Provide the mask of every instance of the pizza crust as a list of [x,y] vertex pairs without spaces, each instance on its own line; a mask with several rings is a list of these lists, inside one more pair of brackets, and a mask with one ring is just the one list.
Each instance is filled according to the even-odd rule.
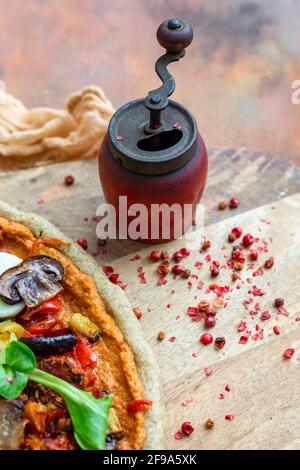
[[162,388],[159,376],[159,371],[158,366],[152,351],[143,338],[142,329],[123,290],[109,281],[93,258],[84,252],[80,247],[67,237],[57,228],[45,219],[37,215],[30,213],[24,213],[9,205],[0,201],[0,215],[8,219],[22,224],[31,229],[36,237],[44,236],[54,238],[71,242],[71,246],[66,248],[59,248],[59,250],[69,258],[77,266],[79,270],[90,276],[94,281],[98,291],[104,302],[109,313],[112,315],[123,334],[128,345],[133,352],[139,376],[143,384],[145,396],[153,401],[152,409],[145,416],[146,439],[144,449],[149,450],[157,450],[164,449],[165,417],[162,394]]

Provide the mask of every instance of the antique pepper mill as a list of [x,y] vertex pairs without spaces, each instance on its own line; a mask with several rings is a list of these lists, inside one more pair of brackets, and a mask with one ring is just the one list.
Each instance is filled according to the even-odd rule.
[[[151,237],[151,229],[155,223],[151,214],[151,205],[164,204],[171,206],[177,203],[183,208],[186,203],[192,205],[194,212],[204,190],[207,174],[207,151],[193,115],[181,105],[167,98],[175,91],[175,81],[167,69],[168,64],[185,57],[185,49],[193,40],[193,31],[191,25],[183,20],[171,19],[162,23],[157,30],[157,39],[160,45],[166,49],[166,53],[157,60],[155,69],[163,84],[158,88],[150,92],[146,98],[132,101],[119,108],[111,120],[100,150],[99,161],[99,174],[106,201],[114,206],[118,217],[120,196],[127,196],[127,204],[128,208],[134,204],[144,204],[148,211],[148,235],[139,237],[139,242],[156,243],[166,240],[160,224],[156,238]],[[170,235],[167,239],[172,239],[182,221],[170,216]],[[129,224],[133,217],[128,217]]]

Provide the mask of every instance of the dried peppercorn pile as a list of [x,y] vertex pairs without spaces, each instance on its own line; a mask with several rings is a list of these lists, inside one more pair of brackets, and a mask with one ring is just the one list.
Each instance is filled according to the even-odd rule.
[[299,218],[300,196],[296,195],[240,215],[231,217],[226,220],[205,228],[205,239],[199,237],[198,249],[188,250],[182,240],[142,250],[119,260],[104,270],[121,280],[145,333],[146,338],[153,348],[160,362],[169,424],[168,447],[181,449],[264,448],[282,448],[282,435],[292,440],[300,439],[300,425],[296,424],[296,416],[300,409],[298,397],[300,390],[300,301],[298,293],[300,257],[300,223]]

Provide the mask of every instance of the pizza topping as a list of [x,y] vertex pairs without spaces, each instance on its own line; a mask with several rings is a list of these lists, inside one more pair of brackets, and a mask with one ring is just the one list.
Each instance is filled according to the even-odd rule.
[[[100,399],[96,399],[92,394],[75,387],[57,377],[37,368],[36,360],[32,351],[24,344],[18,341],[13,341],[6,347],[5,354],[5,364],[1,366],[1,375],[9,377],[13,376],[13,381],[10,383],[4,381],[0,381],[0,395],[7,399],[16,399],[26,386],[28,380],[36,382],[50,388],[61,396],[66,404],[74,429],[74,436],[79,446],[84,450],[104,450],[106,441],[106,435],[109,423],[108,419],[112,400],[112,396],[106,396]],[[42,414],[45,410],[42,404],[37,404]],[[38,424],[44,425],[40,420]]]
[[13,321],[9,320],[0,323],[0,339],[3,335],[10,334],[8,335],[14,334],[19,340],[23,335],[24,337],[25,330],[21,325]]
[[38,356],[46,356],[54,354],[62,354],[70,351],[74,348],[77,343],[77,339],[75,335],[69,333],[64,335],[52,337],[45,337],[41,336],[22,338],[21,341],[25,344]]
[[151,409],[152,405],[152,401],[150,400],[146,400],[141,399],[143,400],[134,400],[128,403],[127,406],[127,412],[130,413],[135,413],[139,411],[148,411]]
[[76,357],[80,364],[83,369],[89,368],[91,367],[92,368],[96,366],[98,357],[96,353],[92,350],[89,342],[86,338],[82,338],[78,337],[77,340],[77,344],[74,350],[75,357]]
[[94,342],[98,340],[101,334],[99,327],[95,324],[87,317],[79,313],[74,313],[76,314],[73,314],[70,320],[69,326],[71,330],[75,333],[84,335],[85,336]]
[[24,430],[26,422],[23,418],[23,414],[24,408],[23,404],[21,400],[12,400],[8,401],[4,400],[0,400],[0,450],[18,450],[23,440],[24,434]]
[[60,262],[49,256],[35,256],[24,261],[19,265],[4,272],[0,277],[0,296],[6,303],[15,304],[23,300],[27,307],[35,307],[50,299],[62,291],[62,287],[61,282],[64,277],[64,269]]

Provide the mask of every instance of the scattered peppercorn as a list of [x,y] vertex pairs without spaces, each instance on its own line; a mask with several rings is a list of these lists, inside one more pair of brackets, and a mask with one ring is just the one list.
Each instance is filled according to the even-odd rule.
[[225,418],[227,420],[232,421],[234,419],[234,415],[226,415]]
[[240,271],[242,270],[244,266],[243,263],[236,261],[238,262],[235,262],[233,266],[236,271]]
[[190,254],[190,250],[184,247],[185,248],[181,248],[180,252],[183,257],[188,257]]
[[177,264],[172,267],[172,273],[176,275],[180,275],[185,269],[184,267],[178,264]]
[[169,270],[169,269],[168,265],[167,265],[163,263],[158,266],[157,271],[160,276],[164,277],[168,274]]
[[201,300],[198,304],[198,306],[197,306],[199,311],[207,312],[210,307],[210,306],[209,302],[205,300]]
[[208,328],[213,328],[216,324],[216,322],[215,317],[211,316],[206,316],[205,321],[205,326]]
[[274,257],[270,257],[269,259],[265,261],[264,266],[266,269],[270,269],[274,264]]
[[164,249],[161,253],[161,258],[164,262],[168,262],[169,258],[169,255],[167,251],[165,250]]
[[251,260],[256,261],[258,258],[258,254],[257,250],[253,249],[251,249],[249,253],[249,256]]
[[218,205],[218,209],[221,210],[223,210],[227,208],[227,204],[225,200],[221,200]]
[[66,175],[68,176],[65,176],[64,180],[64,184],[67,186],[70,186],[74,184],[75,180],[74,176],[70,175]]
[[205,346],[206,346],[212,343],[213,341],[213,336],[209,333],[205,333],[203,334],[202,334],[199,341]]
[[230,208],[236,208],[240,205],[240,201],[236,198],[231,198],[229,204]]
[[226,342],[225,338],[223,337],[217,337],[215,340],[215,345],[216,349],[220,350],[221,349],[225,346]]
[[228,240],[231,244],[232,243],[236,240],[236,236],[232,233],[231,232],[228,236]]
[[150,254],[150,259],[154,262],[156,262],[160,260],[161,256],[159,251],[157,250],[152,250]]
[[213,261],[210,267],[210,272],[212,277],[217,277],[219,275],[220,271],[220,263],[217,261]]
[[288,360],[292,358],[295,352],[295,349],[293,348],[289,348],[285,350],[283,354],[284,359]]
[[236,227],[233,228],[231,232],[236,238],[238,238],[242,235],[242,231],[243,232],[241,227],[236,226]]
[[211,429],[213,428],[215,424],[213,420],[212,419],[208,419],[205,423],[204,425],[206,429]]
[[276,335],[280,335],[281,332],[279,327],[278,326],[274,326],[273,329],[274,334]]
[[157,340],[159,341],[163,341],[164,340],[166,335],[165,336],[165,332],[161,331],[160,331],[157,336]]
[[77,240],[77,244],[83,248],[85,250],[89,249],[88,248],[88,242],[86,238],[82,237]]
[[240,275],[236,272],[234,273],[232,273],[231,278],[232,281],[234,282],[241,279]]
[[189,269],[185,269],[181,272],[181,276],[186,279],[188,279],[191,275],[191,271]]
[[173,254],[173,258],[177,263],[181,261],[183,257],[182,253],[179,251],[178,251]]
[[254,242],[254,238],[250,233],[246,233],[248,234],[244,235],[242,242],[244,247],[247,248],[251,246]]
[[191,435],[193,433],[194,429],[190,422],[184,422],[181,427],[182,433],[187,436]]
[[119,274],[115,273],[113,275],[112,273],[109,277],[110,282],[114,283],[112,284],[117,284],[119,276]]
[[204,240],[204,241],[201,247],[200,252],[201,253],[202,253],[208,250],[211,246],[211,242],[208,240]]
[[276,298],[274,302],[275,307],[277,308],[281,308],[284,304],[284,299],[282,298]]
[[138,320],[142,318],[142,314],[141,310],[137,308],[133,308],[133,312],[135,313],[136,317]]

